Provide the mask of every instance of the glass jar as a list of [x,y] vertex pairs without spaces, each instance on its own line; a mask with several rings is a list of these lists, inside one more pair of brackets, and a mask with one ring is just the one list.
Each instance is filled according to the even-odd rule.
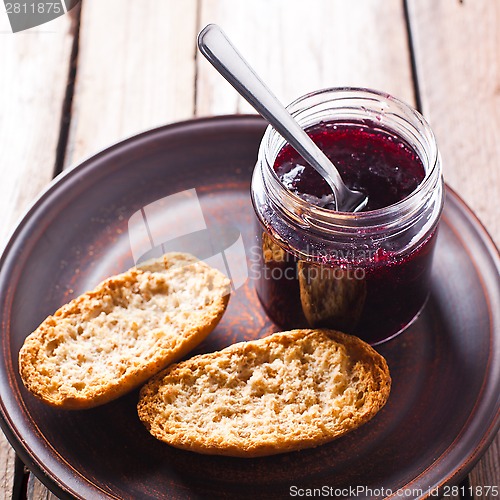
[[402,331],[418,316],[429,295],[432,257],[444,196],[440,157],[434,136],[428,124],[419,113],[398,99],[377,91],[352,88],[333,88],[310,93],[293,102],[288,109],[304,129],[328,123],[347,124],[390,133],[410,148],[420,159],[426,174],[411,194],[396,203],[373,210],[354,213],[339,212],[312,204],[283,185],[274,168],[275,160],[287,142],[273,129],[268,127],[262,140],[252,181],[251,195],[257,219],[256,250],[254,254],[253,273],[259,298],[271,319],[284,329],[311,327],[326,327],[354,334],[372,344],[388,340]]

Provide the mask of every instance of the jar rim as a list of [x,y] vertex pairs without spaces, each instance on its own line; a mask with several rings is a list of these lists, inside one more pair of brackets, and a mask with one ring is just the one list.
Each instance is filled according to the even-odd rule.
[[[439,153],[435,137],[430,126],[421,113],[400,99],[380,91],[362,87],[331,87],[310,92],[294,100],[287,108],[294,117],[303,112],[328,102],[364,99],[368,102],[375,103],[382,109],[376,111],[383,114],[391,107],[400,111],[398,117],[414,129],[418,129],[418,136],[424,138],[428,160],[425,177],[415,190],[403,199],[391,205],[373,210],[360,212],[348,212],[336,211],[311,204],[283,185],[273,167],[277,155],[286,142],[270,124],[266,129],[259,150],[259,157],[265,158],[264,176],[269,185],[276,201],[284,206],[286,212],[290,211],[304,219],[313,226],[317,226],[323,230],[330,224],[356,227],[385,225],[396,217],[399,222],[419,210],[424,202],[425,194],[430,192],[442,180]],[[275,151],[274,157],[270,158],[272,141],[279,139],[281,146]],[[381,124],[381,128],[393,133],[398,133],[389,126]],[[373,115],[373,111],[363,107],[367,119]],[[310,104],[315,98],[319,102]]]

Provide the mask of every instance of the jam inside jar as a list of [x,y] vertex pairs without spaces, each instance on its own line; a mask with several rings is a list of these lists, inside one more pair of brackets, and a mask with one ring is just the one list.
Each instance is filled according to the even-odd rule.
[[283,328],[326,327],[357,335],[373,345],[399,334],[416,318],[426,301],[429,291],[432,259],[437,227],[443,204],[443,186],[439,154],[432,131],[419,113],[395,98],[375,91],[348,88],[323,90],[302,97],[289,106],[290,111],[316,143],[335,164],[347,185],[368,194],[368,204],[361,213],[342,213],[330,209],[333,196],[324,179],[311,167],[273,129],[268,128],[262,141],[252,183],[252,198],[257,216],[253,274],[258,295],[270,318]]

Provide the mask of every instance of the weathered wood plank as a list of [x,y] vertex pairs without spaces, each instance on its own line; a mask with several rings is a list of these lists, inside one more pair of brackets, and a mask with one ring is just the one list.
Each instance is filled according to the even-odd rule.
[[498,163],[500,156],[500,2],[485,0],[442,0],[438,2],[431,0],[409,0],[409,6],[418,76],[424,114],[429,119],[437,137],[442,155],[446,180],[464,199],[477,214],[498,244],[500,243],[500,219],[498,215],[498,200],[500,196],[500,169]]
[[31,474],[28,481],[26,495],[28,500],[58,500],[58,497],[51,492],[32,474]]
[[14,476],[15,454],[13,450],[2,433],[0,433],[0,498],[7,500],[11,498],[13,488]]
[[8,33],[9,28],[7,16],[0,16],[0,160],[2,179],[0,187],[0,248],[17,218],[26,207],[52,178],[55,162],[61,116],[66,89],[73,36],[72,23],[72,15],[65,15],[49,23],[27,31],[14,34]]
[[[16,34],[11,34],[7,16],[0,16],[0,66],[1,70],[0,87],[0,167],[2,179],[0,186],[0,248],[2,248],[15,222],[36,196],[52,178],[56,161],[58,141],[74,34],[73,15],[63,16],[47,24]],[[11,499],[14,479],[15,454],[0,431],[0,498]]]
[[[360,0],[353,2],[338,0],[254,0],[250,2],[243,0],[201,0],[199,29],[211,22],[219,24],[249,62],[266,82],[279,99],[286,104],[311,90],[337,86],[361,86],[380,89],[393,94],[413,104],[414,98],[411,69],[402,2],[398,0]],[[254,111],[223,79],[200,54],[198,65],[196,113],[201,116],[207,115]]]
[[[475,212],[498,245],[500,241],[500,219],[498,215],[500,192],[500,170],[498,164],[500,156],[500,3],[488,0],[440,0],[408,0],[417,71],[423,110],[435,131],[443,158],[445,179]],[[496,439],[485,456],[471,473],[470,480],[474,493],[479,493],[481,486],[498,486],[500,482],[500,435]],[[478,494],[474,498],[487,498]]]
[[70,133],[65,162],[67,166],[121,139],[153,127],[191,117],[194,109],[195,49],[197,0],[164,0],[160,2],[153,0],[108,0],[104,2],[96,0],[85,0],[82,9],[78,63]]

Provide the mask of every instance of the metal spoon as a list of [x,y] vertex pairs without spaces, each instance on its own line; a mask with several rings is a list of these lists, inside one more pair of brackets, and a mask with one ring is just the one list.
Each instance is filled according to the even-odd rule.
[[198,34],[198,46],[201,52],[228,82],[269,122],[326,181],[332,190],[335,200],[335,209],[346,212],[353,212],[361,210],[367,204],[367,198],[363,193],[349,189],[344,183],[337,169],[319,148],[315,144],[291,115],[271,92],[255,72],[242,57],[221,29],[216,24],[209,24]]

